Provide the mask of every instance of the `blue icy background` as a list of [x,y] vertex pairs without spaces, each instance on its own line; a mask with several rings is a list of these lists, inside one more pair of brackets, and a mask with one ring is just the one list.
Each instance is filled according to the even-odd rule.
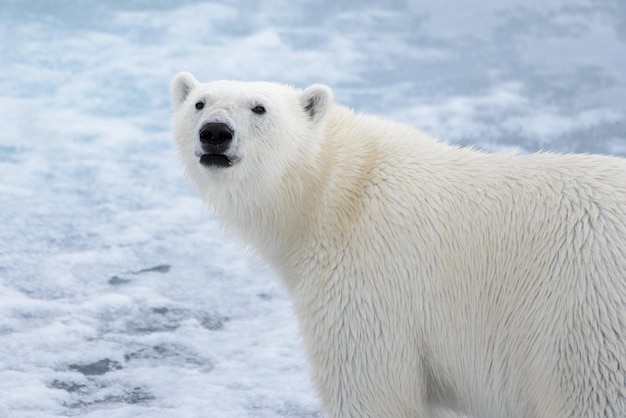
[[243,250],[235,238],[222,232],[181,174],[169,132],[170,108],[167,85],[177,70],[191,70],[200,80],[231,79],[283,81],[301,87],[318,81],[332,86],[338,101],[360,110],[404,121],[445,140],[498,152],[548,150],[626,155],[626,3],[622,0],[584,0],[300,1],[82,0],[0,0],[0,417],[321,417],[286,295],[271,270]]

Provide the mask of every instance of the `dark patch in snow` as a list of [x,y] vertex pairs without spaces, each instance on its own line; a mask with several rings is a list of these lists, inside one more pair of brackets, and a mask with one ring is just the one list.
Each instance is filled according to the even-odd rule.
[[88,393],[88,385],[74,382],[68,382],[56,379],[51,382],[49,386],[56,389],[64,390],[70,393]]
[[220,330],[224,327],[224,323],[230,320],[230,317],[222,316],[218,314],[210,314],[206,313],[203,317],[199,318],[201,325],[205,328],[209,330],[214,331]]
[[166,307],[160,307],[158,308],[152,308],[152,312],[157,314],[161,314],[164,315],[168,313],[169,309]]
[[163,273],[167,273],[171,270],[171,266],[167,264],[161,264],[156,266],[139,270],[130,273],[135,274],[140,274],[154,272]]
[[162,366],[162,365],[183,367],[188,368],[197,368],[204,372],[209,372],[214,368],[213,363],[192,350],[182,345],[173,343],[164,343],[151,346],[143,347],[125,354],[124,359],[130,366],[135,366],[139,365],[148,366]]
[[69,369],[72,370],[77,371],[82,374],[87,376],[102,375],[111,371],[123,369],[120,363],[116,361],[105,358],[96,362],[82,365],[76,364],[69,365]]
[[[135,404],[146,403],[157,398],[145,388],[138,386],[130,388],[124,388],[120,391],[115,391],[112,393],[99,395],[97,394],[88,396],[74,401],[65,403],[64,406],[70,409],[79,411],[68,411],[68,415],[80,415],[92,406],[107,404],[116,404],[120,403],[129,404]],[[99,392],[110,392],[109,388],[104,388]]]
[[131,280],[127,279],[120,278],[119,276],[112,276],[108,281],[109,284],[112,285],[121,285],[126,284],[131,282]]
[[[172,266],[168,264],[160,264],[153,267],[145,268],[140,270],[127,272],[126,274],[138,275],[148,273],[159,273],[164,274],[169,272]],[[131,282],[131,280],[116,275],[111,277],[108,281],[109,284],[114,286],[127,284]]]
[[261,293],[257,295],[261,300],[268,301],[272,299],[273,297],[274,296],[268,293]]
[[141,310],[126,322],[126,332],[138,334],[146,334],[158,332],[170,332],[179,328],[184,321],[191,320],[195,320],[199,322],[203,328],[213,331],[221,330],[230,318],[217,313],[193,310],[176,307],[161,306],[157,306]]

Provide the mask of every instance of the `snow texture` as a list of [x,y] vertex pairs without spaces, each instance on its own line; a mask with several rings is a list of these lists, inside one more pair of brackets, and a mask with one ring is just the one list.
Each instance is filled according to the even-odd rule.
[[191,70],[200,80],[231,79],[280,81],[303,87],[316,81],[332,86],[337,100],[359,110],[407,122],[447,141],[499,152],[544,150],[626,154],[626,3],[621,0],[500,0],[421,2],[415,1],[331,0],[294,2],[285,0],[208,2],[172,0],[0,0],[0,374],[0,417],[321,417],[288,299],[272,271],[240,246],[236,238],[221,230],[182,174],[169,133],[169,80],[179,70]]

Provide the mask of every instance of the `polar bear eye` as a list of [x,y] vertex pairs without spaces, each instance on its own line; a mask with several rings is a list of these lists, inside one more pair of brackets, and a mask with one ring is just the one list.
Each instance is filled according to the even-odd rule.
[[203,109],[205,104],[203,103],[205,102],[198,102],[195,104],[195,108],[198,110],[202,110]]
[[266,113],[266,109],[262,106],[260,105],[258,105],[251,109],[254,113],[258,114],[262,114]]

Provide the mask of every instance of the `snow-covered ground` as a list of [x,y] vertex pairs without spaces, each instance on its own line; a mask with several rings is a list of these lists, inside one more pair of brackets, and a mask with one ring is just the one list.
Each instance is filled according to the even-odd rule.
[[223,78],[282,81],[302,87],[317,81],[333,86],[337,100],[362,111],[391,117],[414,125],[448,141],[496,151],[528,152],[540,149],[626,155],[626,2],[619,0],[491,0],[394,1],[352,0],[293,1],[85,0],[0,0],[0,417],[88,416],[93,417],[321,417],[286,295],[271,270],[245,252],[233,237],[221,231],[182,175],[169,134],[169,80],[179,70],[188,69],[203,81]]

